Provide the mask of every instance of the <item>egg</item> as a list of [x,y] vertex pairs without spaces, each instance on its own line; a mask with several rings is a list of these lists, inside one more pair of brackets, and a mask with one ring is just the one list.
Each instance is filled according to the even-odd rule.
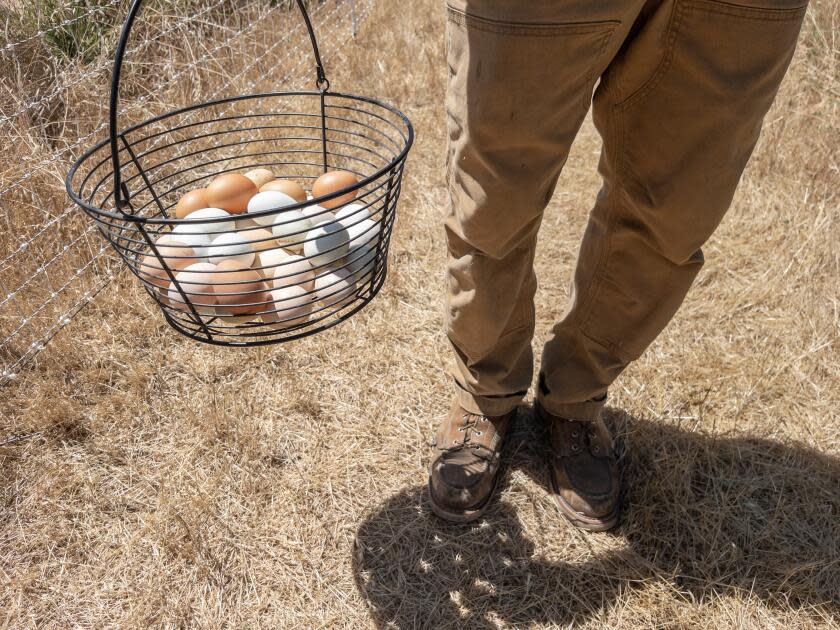
[[243,234],[238,232],[228,232],[218,236],[212,240],[210,247],[208,249],[208,260],[212,263],[219,263],[225,260],[237,260],[247,266],[251,265],[255,258],[254,248]]
[[272,281],[276,267],[282,264],[291,254],[286,250],[279,248],[258,251],[251,267],[258,272],[267,280]]
[[[179,271],[196,262],[194,250],[182,243],[169,240],[165,243],[160,242],[167,237],[162,237],[155,245],[165,264],[172,271],[173,276]],[[139,268],[139,272],[142,279],[161,289],[167,288],[171,282],[168,273],[156,255],[152,252],[142,258]]]
[[[247,210],[249,214],[265,211],[276,210],[289,206],[294,205],[298,203],[295,199],[285,193],[277,191],[266,191],[257,193],[248,203]],[[253,221],[262,226],[272,226],[277,215],[269,215],[253,217]]]
[[370,218],[370,213],[368,209],[365,205],[358,203],[351,203],[341,208],[335,212],[335,217],[346,227],[368,218]]
[[[314,198],[318,198],[358,184],[358,178],[353,174],[347,171],[338,170],[328,172],[320,176],[313,185],[312,194]],[[330,209],[346,204],[353,200],[358,194],[357,189],[333,199],[319,203],[325,208]]]
[[373,263],[376,253],[375,248],[366,245],[354,248],[346,257],[346,261],[345,269],[351,273],[354,280],[360,282],[369,279],[369,275],[373,268]]
[[312,267],[306,259],[297,255],[289,255],[274,269],[273,278],[273,288],[282,288],[288,286],[298,285],[308,291],[312,291],[314,287],[315,273]]
[[311,297],[303,287],[293,285],[272,290],[269,297],[273,302],[270,310],[262,313],[261,318],[264,323],[270,324],[275,328],[282,329],[298,325],[307,321],[313,308],[313,303]]
[[300,210],[286,210],[276,215],[272,228],[272,232],[282,247],[298,251],[302,249],[306,233],[312,226],[311,220],[304,216]]
[[336,221],[336,215],[331,212],[322,206],[315,204],[314,205],[303,207],[301,211],[312,223],[314,225],[325,222],[332,222]]
[[250,228],[252,229],[237,230],[237,233],[241,234],[252,247],[255,252],[278,248],[278,244],[272,232],[264,228]]
[[302,186],[295,182],[289,180],[275,179],[259,187],[261,192],[272,191],[276,191],[284,193],[295,199],[298,202],[303,202],[307,200],[307,195]]
[[365,219],[359,222],[350,225],[346,228],[350,238],[351,247],[354,247],[371,244],[375,244],[375,240],[379,233],[379,222],[375,222],[370,219]]
[[202,262],[190,265],[175,275],[175,284],[170,284],[167,295],[170,304],[176,309],[187,312],[191,312],[189,305],[185,303],[177,286],[181,288],[189,301],[193,304],[197,312],[207,315],[214,315],[216,300],[212,279],[217,267],[211,263]]
[[234,316],[255,315],[266,308],[269,301],[268,287],[259,274],[241,262],[234,260],[225,260],[217,265],[217,269],[212,278],[214,291],[217,303],[217,313],[222,316],[232,315]]
[[325,265],[337,260],[346,255],[349,249],[348,243],[349,239],[348,231],[339,223],[321,223],[307,233],[303,251],[304,255],[314,267]]
[[[184,224],[189,226],[191,232],[207,234],[211,240],[222,233],[233,231],[236,223],[230,214],[224,210],[219,208],[208,207],[194,211],[184,219]],[[215,220],[210,222],[197,222],[205,220]],[[181,233],[189,233],[186,229]],[[229,218],[231,220],[223,220]]]
[[246,211],[248,202],[258,191],[256,185],[249,179],[243,175],[236,173],[228,173],[217,177],[207,186],[207,198],[209,206],[223,209],[233,214],[240,214]]
[[181,197],[176,205],[175,214],[178,219],[182,219],[194,212],[203,208],[209,207],[210,205],[207,199],[207,188],[198,188],[187,193]]
[[245,173],[244,176],[252,181],[257,188],[258,189],[267,183],[275,179],[274,174],[270,170],[263,168],[257,168]]
[[314,287],[315,293],[317,298],[325,307],[334,306],[342,306],[354,299],[355,284],[347,272],[341,269],[334,269],[316,277]]
[[198,258],[203,259],[207,259],[207,249],[211,242],[211,238],[207,233],[203,232],[199,225],[190,225],[182,223],[176,226],[169,234],[176,240],[193,249]]

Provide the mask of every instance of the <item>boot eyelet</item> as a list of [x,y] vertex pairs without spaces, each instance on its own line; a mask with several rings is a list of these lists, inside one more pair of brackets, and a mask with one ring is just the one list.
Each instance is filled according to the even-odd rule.
[[580,446],[576,443],[571,445],[571,450],[576,453],[580,451]]
[[578,438],[579,436],[579,432],[575,430],[574,432],[573,430],[571,434],[572,438]]
[[592,448],[593,453],[598,453],[599,451],[599,446],[595,445]]

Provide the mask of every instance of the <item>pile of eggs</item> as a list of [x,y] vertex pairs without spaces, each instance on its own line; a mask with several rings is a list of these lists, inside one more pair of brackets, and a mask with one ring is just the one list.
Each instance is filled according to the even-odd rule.
[[[243,174],[227,173],[214,178],[206,187],[193,190],[180,197],[174,211],[180,222],[169,232],[155,239],[155,252],[146,253],[139,262],[139,275],[157,293],[159,301],[175,309],[234,324],[258,321],[278,329],[306,323],[317,309],[339,308],[353,300],[358,286],[372,274],[380,223],[372,218],[367,205],[355,202],[357,190],[297,209],[281,210],[352,187],[359,183],[355,175],[346,171],[329,171],[315,181],[310,194],[295,181],[276,178],[270,170],[261,168]],[[161,264],[162,258],[174,279]]]

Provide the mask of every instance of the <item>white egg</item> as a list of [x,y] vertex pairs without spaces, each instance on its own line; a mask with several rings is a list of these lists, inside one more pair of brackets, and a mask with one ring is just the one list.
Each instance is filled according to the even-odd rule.
[[363,220],[370,218],[370,213],[368,208],[364,205],[360,203],[352,203],[338,209],[335,213],[336,218],[346,227]]
[[343,305],[352,300],[354,296],[355,284],[352,279],[346,271],[342,269],[335,269],[316,277],[314,287],[315,293],[318,300],[325,306]]
[[186,295],[187,299],[192,303],[198,313],[206,315],[215,315],[215,310],[213,306],[216,302],[215,293],[212,279],[216,269],[216,265],[209,263],[194,263],[175,275],[175,283],[170,285],[167,293],[167,297],[171,305],[175,308],[182,311],[191,312],[189,305],[182,298],[181,293],[175,285],[176,283]]
[[315,274],[311,266],[307,260],[300,256],[294,255],[290,255],[284,260],[274,269],[273,280],[273,284],[274,288],[280,288],[297,285],[308,291],[312,291],[314,284]]
[[336,216],[332,212],[321,206],[316,204],[316,205],[307,206],[301,209],[302,213],[315,225],[325,222],[332,222],[336,220]]
[[[247,213],[253,213],[270,210],[276,210],[299,203],[294,198],[282,192],[268,190],[270,191],[260,192],[250,199],[247,208]],[[253,219],[256,223],[262,226],[270,226],[275,222],[276,215],[269,214],[265,216],[255,217]]]
[[[211,240],[222,233],[233,231],[235,228],[235,222],[230,214],[223,209],[207,207],[190,213],[187,217],[182,220],[186,226],[184,233],[203,233],[208,235]],[[230,217],[230,221],[215,221],[208,223],[198,223],[192,224],[193,221],[212,219],[224,219]]]
[[379,233],[379,222],[375,222],[370,219],[365,219],[346,228],[350,236],[351,246],[355,247],[369,244],[376,239]]
[[286,328],[304,323],[308,320],[313,307],[313,302],[311,297],[305,289],[299,286],[294,285],[275,289],[271,291],[271,299],[273,303],[268,311],[262,313],[261,318],[264,323],[273,325],[277,328]]
[[314,267],[328,264],[346,255],[349,248],[349,233],[340,223],[321,223],[307,234],[303,249],[304,255]]
[[178,224],[170,233],[176,240],[181,242],[190,247],[195,251],[197,258],[202,259],[206,259],[208,254],[208,248],[211,242],[210,236],[203,232],[195,232],[197,226],[193,226],[182,224]]
[[236,232],[229,232],[220,235],[213,240],[208,251],[208,258],[210,262],[217,263],[229,259],[236,260],[249,267],[254,262],[255,254],[253,247],[247,238],[241,234]]
[[365,245],[355,248],[349,252],[345,259],[346,263],[345,268],[351,273],[354,280],[358,281],[368,280],[372,269],[376,251],[374,246]]
[[275,215],[272,231],[278,241],[283,247],[298,251],[302,248],[306,233],[312,227],[312,223],[308,218],[304,216],[300,210],[288,210]]

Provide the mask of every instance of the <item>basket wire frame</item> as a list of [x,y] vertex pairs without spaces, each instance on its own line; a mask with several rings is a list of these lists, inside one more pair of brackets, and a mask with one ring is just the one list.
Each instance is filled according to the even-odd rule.
[[[305,337],[334,326],[364,308],[380,291],[387,273],[387,257],[406,157],[413,142],[413,128],[407,117],[392,106],[372,98],[330,91],[313,28],[302,0],[296,0],[312,42],[316,68],[316,90],[249,94],[204,102],[163,114],[119,131],[116,114],[122,56],[142,0],[134,0],[118,43],[112,82],[108,138],[82,155],[67,174],[68,195],[94,220],[99,230],[162,310],[167,323],[187,337],[210,344],[245,346],[272,344]],[[358,183],[315,199],[257,212],[203,219],[175,218],[175,206],[183,193],[205,186],[220,174],[245,172],[258,168],[270,169],[276,178],[297,181],[308,189],[319,176],[333,169],[353,173]],[[222,252],[212,239],[231,232],[254,255],[248,282],[242,280],[239,270],[185,271],[193,262],[218,262]],[[317,238],[310,232],[318,223],[321,230],[337,231],[339,238],[318,240],[317,254],[307,255],[303,250]],[[173,238],[192,246],[189,255],[159,239],[177,230]],[[290,253],[300,255],[306,263],[285,257]]]

